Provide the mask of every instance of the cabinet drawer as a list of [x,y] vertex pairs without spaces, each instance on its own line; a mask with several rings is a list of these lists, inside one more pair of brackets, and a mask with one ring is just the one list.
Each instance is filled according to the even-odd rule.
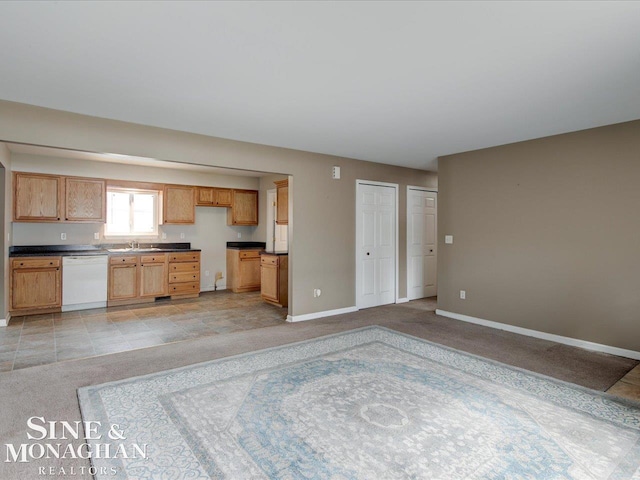
[[267,255],[263,255],[261,258],[261,264],[266,265],[278,265],[279,261],[277,256]]
[[20,258],[12,259],[11,264],[12,269],[21,269],[44,268],[59,267],[61,262],[61,257],[41,257],[35,258]]
[[181,263],[170,263],[169,268],[170,273],[185,272],[199,272],[200,267],[199,262],[185,262]]
[[173,253],[169,254],[169,262],[196,262],[200,260],[200,252],[187,252],[183,253]]
[[239,255],[240,259],[243,259],[256,258],[260,257],[260,251],[258,250],[240,250]]
[[169,285],[169,295],[197,294],[199,293],[200,286],[198,282],[192,282],[188,283],[178,283]]
[[112,265],[133,265],[138,263],[139,256],[123,256],[117,255],[119,256],[110,256],[109,259],[109,264]]
[[166,260],[166,256],[165,254],[161,254],[159,255],[142,255],[140,260],[142,264],[149,263],[164,263]]
[[169,283],[200,282],[200,276],[199,272],[179,272],[175,273],[171,272],[169,276]]

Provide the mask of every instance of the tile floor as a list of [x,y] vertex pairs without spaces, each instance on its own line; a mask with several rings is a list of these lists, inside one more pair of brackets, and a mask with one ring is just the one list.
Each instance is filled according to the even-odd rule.
[[0,329],[0,371],[9,371],[66,360],[83,358],[242,330],[265,327],[285,323],[286,309],[268,304],[261,300],[259,292],[236,294],[226,291],[202,293],[199,298],[174,301],[162,300],[148,304],[19,317],[12,318],[8,327]]

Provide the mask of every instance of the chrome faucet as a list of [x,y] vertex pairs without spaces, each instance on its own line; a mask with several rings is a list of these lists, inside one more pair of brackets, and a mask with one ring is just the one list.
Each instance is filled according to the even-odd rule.
[[130,248],[133,249],[139,248],[139,242],[138,242],[135,240],[131,240],[129,243]]

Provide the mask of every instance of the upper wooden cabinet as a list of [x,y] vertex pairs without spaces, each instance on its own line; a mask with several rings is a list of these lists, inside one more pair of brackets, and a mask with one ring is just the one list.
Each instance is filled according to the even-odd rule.
[[227,213],[227,225],[244,225],[249,226],[254,225],[258,225],[258,191],[252,190],[242,190],[232,189],[232,204]]
[[277,202],[276,223],[279,225],[288,225],[288,179],[284,180],[274,182],[277,188]]
[[101,179],[78,178],[74,177],[65,177],[65,221],[102,223],[106,222],[106,181]]
[[61,220],[63,197],[63,184],[62,177],[50,175],[19,172],[14,172],[13,176],[14,186],[14,210],[13,220],[23,222],[56,222]]
[[71,222],[104,223],[106,219],[106,181],[101,179],[82,178],[20,172],[14,172],[14,221],[21,222]]
[[195,224],[195,188],[191,186],[177,185],[165,185],[163,195],[163,222],[166,224]]
[[196,206],[203,206],[230,207],[232,206],[232,189],[211,187],[197,187],[196,200]]

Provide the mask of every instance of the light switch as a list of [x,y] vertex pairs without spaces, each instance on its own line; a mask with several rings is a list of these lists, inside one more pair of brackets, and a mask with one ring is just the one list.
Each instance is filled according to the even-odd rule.
[[453,235],[445,235],[445,244],[453,244]]

